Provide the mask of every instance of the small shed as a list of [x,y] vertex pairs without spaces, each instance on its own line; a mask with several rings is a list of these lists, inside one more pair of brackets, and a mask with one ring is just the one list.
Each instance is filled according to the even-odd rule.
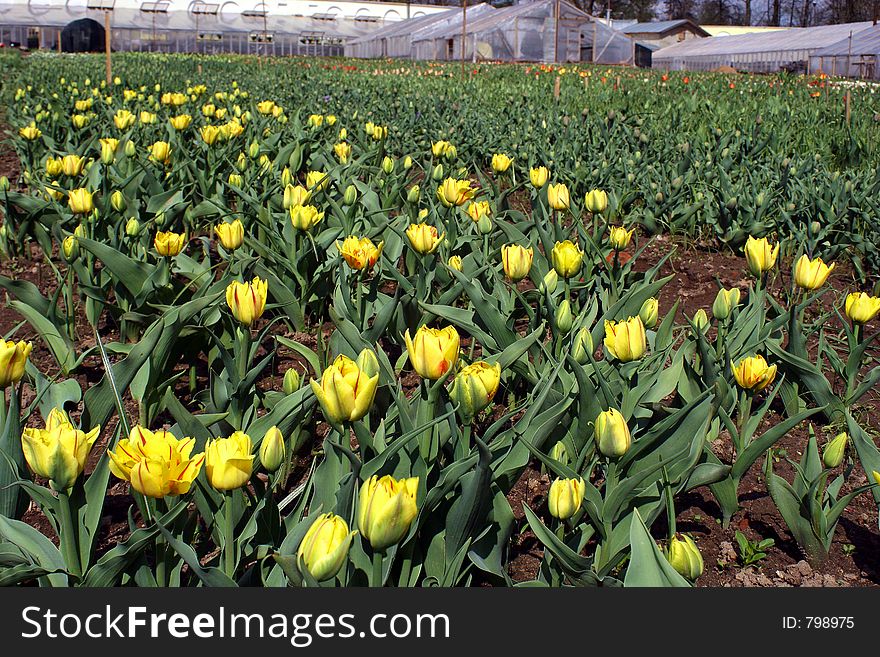
[[643,44],[649,44],[656,45],[655,49],[692,39],[705,38],[711,35],[699,25],[688,19],[653,22],[640,22],[629,25],[620,30],[625,34]]

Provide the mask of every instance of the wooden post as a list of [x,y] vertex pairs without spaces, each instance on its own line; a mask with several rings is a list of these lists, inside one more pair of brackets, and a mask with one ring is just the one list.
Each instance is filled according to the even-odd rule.
[[57,32],[57,50],[58,54],[62,54],[62,41],[61,39],[62,31],[60,28]]
[[559,59],[558,55],[559,41],[559,24],[560,4],[559,0],[556,0],[554,12],[555,16],[554,41],[554,63],[558,63]]
[[848,127],[850,125],[851,113],[851,94],[850,90],[846,90],[844,98],[845,120]]
[[467,41],[466,37],[467,31],[467,18],[466,14],[467,8],[467,0],[462,0],[462,32],[461,41],[462,39],[461,48],[461,64],[462,76],[465,76],[466,56],[466,45]]
[[561,83],[561,76],[557,75],[555,79],[554,86],[554,99],[558,102],[560,97]]
[[112,35],[110,23],[110,11],[104,10],[104,17],[105,39],[105,62],[106,82],[109,87],[112,82],[111,49],[111,37]]

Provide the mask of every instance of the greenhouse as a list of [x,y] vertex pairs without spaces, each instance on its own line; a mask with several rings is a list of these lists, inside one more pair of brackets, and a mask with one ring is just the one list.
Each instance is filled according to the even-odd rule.
[[[224,53],[249,53],[271,55],[342,55],[345,42],[402,21],[445,12],[445,7],[404,3],[350,2],[290,0],[265,3],[254,0],[245,3],[178,0],[33,0],[26,2],[0,1],[0,43],[24,47],[74,51],[104,49],[103,30],[109,25],[112,50],[173,52]],[[77,21],[76,38],[66,38],[62,33],[65,27]]]
[[880,68],[878,60],[880,56],[880,26],[876,25],[853,33],[841,41],[821,49],[812,54],[810,60],[810,71],[819,72],[834,76],[842,76],[865,79],[880,79]]
[[816,54],[821,50],[842,42],[872,27],[871,22],[862,22],[805,28],[793,28],[777,31],[689,40],[663,48],[653,53],[652,64],[654,68],[677,70],[712,70],[726,65],[744,71],[768,73],[783,71],[806,73],[810,71]]

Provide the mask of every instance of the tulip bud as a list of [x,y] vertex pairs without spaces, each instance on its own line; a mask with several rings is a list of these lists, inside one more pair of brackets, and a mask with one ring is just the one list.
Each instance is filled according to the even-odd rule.
[[568,479],[558,478],[551,484],[548,496],[548,505],[551,515],[561,520],[565,520],[575,515],[580,510],[585,492],[585,481],[580,477],[576,479]]
[[124,153],[126,157],[133,158],[136,154],[136,147],[133,141],[130,140],[125,143],[124,149]]
[[403,166],[404,170],[408,170],[412,168],[413,164],[413,160],[411,156],[407,155],[404,159]]
[[578,333],[574,340],[572,350],[572,356],[579,364],[583,365],[589,361],[589,355],[595,351],[591,333],[587,327],[583,327]]
[[569,299],[564,299],[559,305],[556,310],[555,317],[555,325],[557,330],[560,335],[565,335],[571,330],[573,323],[573,319]]
[[306,569],[316,581],[324,581],[335,577],[342,567],[347,558],[351,542],[357,532],[350,532],[347,524],[344,519],[331,513],[327,513],[319,516],[312,524],[304,536],[297,552],[297,560],[300,570]]
[[493,224],[491,220],[488,215],[484,214],[480,216],[480,217],[477,223],[478,232],[482,235],[487,235],[491,233],[493,229]]
[[281,183],[282,187],[286,187],[286,186],[291,184],[292,180],[292,176],[289,167],[285,167],[282,172],[281,177]]
[[356,203],[358,196],[356,185],[351,184],[346,187],[344,194],[343,201],[344,205],[348,206],[352,206]]
[[500,364],[491,365],[483,361],[478,361],[462,369],[456,377],[450,392],[450,398],[452,402],[458,404],[458,412],[464,423],[469,424],[477,414],[489,405],[493,399],[499,386],[501,370]]
[[595,436],[599,451],[604,455],[610,458],[614,458],[622,456],[628,451],[631,445],[631,433],[623,416],[617,409],[612,408],[599,414],[595,422]]
[[568,464],[570,461],[564,442],[560,441],[554,445],[549,454],[552,459],[564,464]]
[[76,236],[70,235],[63,240],[62,245],[62,253],[66,262],[70,263],[77,259],[79,252],[79,244]]
[[844,458],[849,438],[847,433],[843,432],[836,436],[826,444],[822,457],[825,468],[836,468],[841,464]]
[[286,451],[284,438],[277,426],[272,426],[266,433],[261,443],[260,450],[260,461],[267,472],[275,472],[281,466],[285,459]]
[[386,175],[390,175],[394,170],[394,161],[390,156],[385,156],[382,163],[382,170]]
[[715,318],[721,321],[727,320],[731,316],[733,308],[737,306],[740,300],[740,290],[737,288],[732,288],[728,290],[721,288],[717,294],[712,307],[712,313]]
[[361,533],[370,543],[374,551],[381,552],[400,541],[407,533],[418,512],[416,499],[419,477],[396,480],[388,474],[380,478],[373,474],[361,487],[358,502],[357,517],[358,527]]
[[0,192],[5,192],[9,191],[10,187],[10,183],[8,177],[4,175],[5,176],[0,176]]
[[440,182],[444,177],[444,170],[442,164],[437,164],[432,171],[432,179],[436,182]]
[[260,144],[256,141],[252,141],[248,149],[248,154],[251,159],[256,159],[260,153]]
[[140,232],[141,227],[137,219],[133,217],[128,220],[125,229],[126,235],[129,237],[136,237]]
[[556,290],[558,285],[558,275],[554,269],[550,269],[547,274],[543,278],[538,290],[543,293],[548,293],[552,295]]
[[707,314],[705,310],[701,308],[693,315],[692,321],[697,330],[704,334],[709,325],[709,320]]
[[417,204],[420,198],[420,185],[413,185],[409,190],[407,196],[407,202],[413,204]]
[[111,194],[111,205],[117,212],[121,213],[125,211],[127,207],[126,201],[121,191],[117,190]]
[[608,200],[607,193],[602,190],[594,189],[587,193],[585,197],[585,209],[592,214],[600,214],[604,212],[608,205]]
[[694,581],[703,573],[704,565],[701,554],[694,541],[688,535],[683,535],[680,540],[676,535],[670,541],[666,553],[667,559],[672,567],[681,575],[689,580]]
[[289,395],[297,391],[300,387],[301,380],[298,371],[293,367],[292,367],[286,371],[283,380],[282,388],[285,395]]
[[646,328],[654,328],[658,321],[658,300],[652,296],[643,303],[639,311],[639,316]]

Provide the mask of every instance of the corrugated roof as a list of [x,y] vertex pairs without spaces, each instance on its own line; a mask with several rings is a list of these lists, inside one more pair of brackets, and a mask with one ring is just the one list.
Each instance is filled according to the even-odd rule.
[[861,31],[853,35],[851,39],[847,36],[843,40],[821,49],[814,53],[814,56],[845,56],[850,54],[854,56],[869,55],[875,55],[880,54],[880,24]]
[[638,22],[618,29],[627,34],[660,34],[682,26],[689,26],[698,27],[690,21],[686,19],[652,22]]

